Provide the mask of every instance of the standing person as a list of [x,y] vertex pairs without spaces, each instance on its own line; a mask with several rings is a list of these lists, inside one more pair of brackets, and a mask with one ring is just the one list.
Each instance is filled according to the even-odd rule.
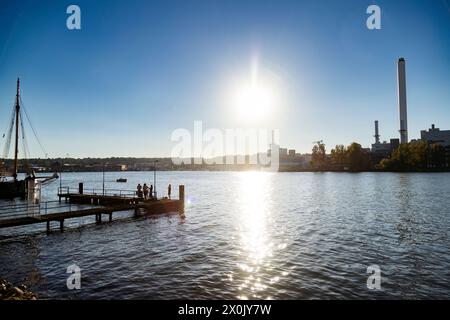
[[150,193],[150,198],[153,199],[153,185],[150,185],[150,190],[149,195]]
[[137,188],[137,189],[136,193],[139,198],[142,198],[142,187],[140,183],[138,183]]
[[148,193],[149,189],[146,183],[144,183],[143,188],[144,199],[147,199],[148,197]]
[[169,184],[168,189],[168,198],[171,199],[171,184]]

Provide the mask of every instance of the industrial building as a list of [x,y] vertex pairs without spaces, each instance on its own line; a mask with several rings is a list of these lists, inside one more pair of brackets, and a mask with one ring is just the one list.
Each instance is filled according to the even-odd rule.
[[375,143],[371,145],[372,161],[374,164],[378,164],[382,159],[390,157],[390,156],[395,149],[399,146],[400,142],[401,141],[397,138],[390,139],[390,142],[385,141],[381,142],[380,141],[379,127],[379,123],[376,119],[375,124]]
[[398,83],[398,102],[399,108],[400,128],[399,133],[400,131],[400,143],[409,143],[408,136],[407,113],[407,108],[406,85],[406,63],[404,58],[400,58],[397,65]]
[[371,146],[372,158],[372,162],[377,165],[382,159],[390,157],[393,151],[398,147],[400,143],[409,143],[408,136],[407,111],[406,82],[406,62],[404,58],[399,58],[397,65],[397,75],[398,97],[398,105],[400,125],[399,134],[400,132],[400,139],[394,138],[388,142],[386,141],[380,142],[379,125],[378,119],[375,122],[375,143]]
[[[399,131],[400,135],[400,139],[390,139],[390,142],[384,141],[380,142],[379,121],[375,120],[375,143],[372,144],[371,149],[372,161],[374,165],[379,164],[382,159],[390,157],[395,149],[401,144],[409,143],[408,133],[407,110],[406,83],[406,63],[404,58],[399,58],[397,65],[398,106],[399,113],[400,127]],[[420,131],[420,140],[428,142],[427,161],[427,167],[432,169],[445,168],[450,167],[450,130],[441,130],[432,124],[430,129]],[[432,145],[438,145],[444,147],[440,149]]]
[[429,148],[427,158],[427,167],[431,169],[435,169],[450,168],[450,130],[440,130],[438,127],[437,129],[433,123],[429,130],[421,130],[421,140],[428,142],[429,145],[434,144],[443,147],[441,150],[436,152],[436,148],[433,153],[433,148]]
[[443,130],[441,131],[438,127],[437,129],[433,123],[428,131],[426,130],[421,130],[421,140],[426,141],[430,143],[435,143],[440,144],[445,147],[446,147],[450,146],[450,130]]

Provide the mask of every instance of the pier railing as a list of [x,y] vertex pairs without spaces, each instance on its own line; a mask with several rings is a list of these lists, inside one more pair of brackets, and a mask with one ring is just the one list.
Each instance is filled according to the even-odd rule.
[[45,201],[47,202],[35,203],[9,204],[5,205],[0,205],[0,220],[3,219],[15,218],[24,217],[34,217],[54,213],[63,212],[72,212],[72,210],[79,210],[81,205],[76,205],[69,203],[61,203],[58,201]]
[[[133,198],[137,198],[137,196],[136,191],[131,190],[113,189],[105,189],[87,188],[83,188],[83,194],[90,195],[109,196],[122,197]],[[63,195],[61,196],[72,194],[79,194],[79,190],[80,189],[66,186],[64,187],[59,187],[58,190],[58,195]]]

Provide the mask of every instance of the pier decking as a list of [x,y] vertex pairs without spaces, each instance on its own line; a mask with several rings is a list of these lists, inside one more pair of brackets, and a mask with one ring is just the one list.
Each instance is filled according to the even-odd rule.
[[[59,208],[65,209],[60,212],[48,213],[49,209],[47,203],[36,205],[27,206],[24,210],[29,212],[25,215],[20,216],[10,215],[5,218],[0,217],[0,228],[14,227],[42,223],[46,223],[47,227],[47,231],[50,231],[50,222],[59,222],[59,227],[62,232],[64,229],[64,220],[74,218],[89,216],[95,216],[96,223],[101,223],[103,215],[107,215],[109,221],[112,221],[113,213],[116,212],[134,210],[136,216],[142,209],[146,215],[174,212],[184,213],[184,186],[179,185],[179,200],[163,199],[152,199],[146,200],[126,194],[114,195],[107,194],[71,193],[68,188],[66,193],[61,190],[57,193],[59,198],[63,198],[70,204],[64,204],[59,207],[50,207],[50,209]],[[81,208],[77,205],[89,205],[92,207],[86,208]]]

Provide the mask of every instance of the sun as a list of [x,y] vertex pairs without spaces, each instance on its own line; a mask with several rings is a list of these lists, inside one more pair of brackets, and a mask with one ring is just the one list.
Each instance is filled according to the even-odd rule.
[[234,78],[230,87],[232,91],[228,91],[227,99],[232,112],[238,121],[245,125],[265,125],[273,121],[276,116],[277,110],[281,105],[279,88],[280,86],[279,78],[275,72],[261,65],[257,54],[253,54],[251,59],[249,71],[247,75],[243,75],[239,78]]
[[268,86],[255,82],[250,82],[252,83],[242,85],[238,88],[235,97],[235,108],[239,119],[248,122],[254,122],[264,120],[268,118],[273,110],[274,104],[274,94],[272,89]]

